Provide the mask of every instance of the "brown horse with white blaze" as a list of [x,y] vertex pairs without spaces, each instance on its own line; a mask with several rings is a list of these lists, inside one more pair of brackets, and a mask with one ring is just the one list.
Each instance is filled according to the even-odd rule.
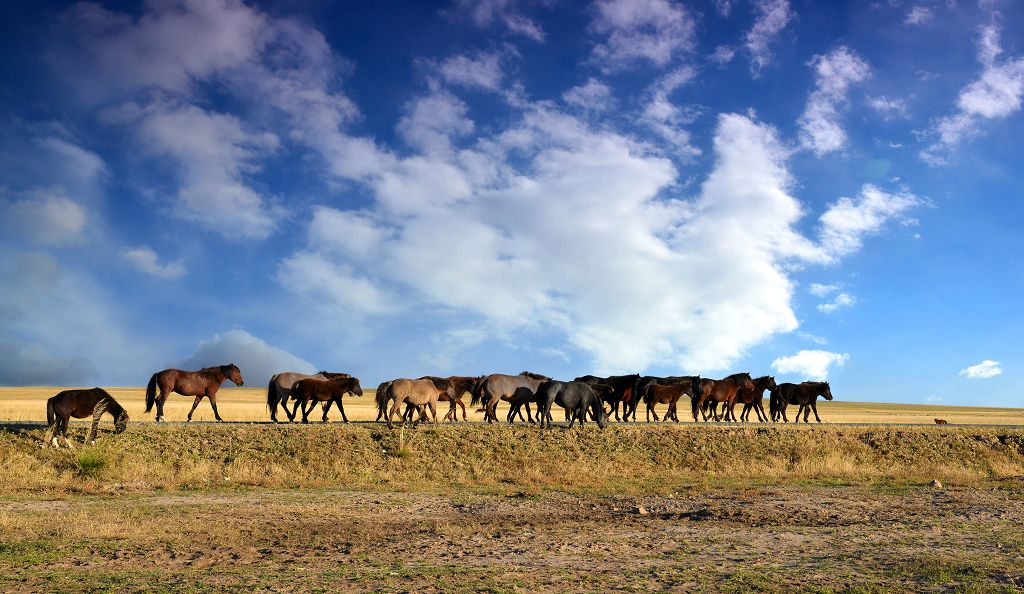
[[[173,368],[163,370],[152,375],[146,390],[146,413],[150,412],[155,404],[157,408],[156,422],[164,421],[163,406],[168,396],[173,392],[186,396],[195,396],[195,401],[188,415],[188,422],[201,400],[205,397],[209,398],[217,422],[223,421],[218,412],[216,401],[216,394],[223,382],[229,379],[237,386],[242,386],[244,382],[238,366],[232,364],[204,368],[197,371],[185,371]],[[156,394],[159,387],[159,396]]]

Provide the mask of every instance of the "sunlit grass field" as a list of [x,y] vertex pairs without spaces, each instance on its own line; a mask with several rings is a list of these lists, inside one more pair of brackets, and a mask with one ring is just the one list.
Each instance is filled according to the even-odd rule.
[[[818,411],[824,422],[886,424],[890,423],[933,424],[935,418],[945,419],[952,424],[979,424],[1024,425],[1024,409],[831,401],[818,401]],[[50,387],[0,387],[0,421],[45,421],[45,400],[66,388]],[[218,407],[225,421],[269,421],[265,388],[225,388],[218,392]],[[118,402],[127,409],[133,421],[153,420],[154,413],[145,414],[144,388],[140,387],[106,388]],[[363,397],[345,397],[345,411],[350,421],[375,420],[374,390],[366,389]],[[184,421],[193,402],[193,398],[172,394],[165,406],[165,412],[169,421]],[[203,399],[192,419],[197,421],[213,421],[214,417],[209,402]],[[464,400],[467,406],[469,420],[483,420],[483,413],[474,413],[467,395]],[[329,416],[332,421],[341,421],[341,415],[333,406]],[[320,421],[321,414],[319,406],[310,415],[310,421]],[[448,412],[448,403],[439,403],[439,417]],[[797,407],[789,407],[790,421],[794,420]],[[645,417],[642,407],[636,416],[642,421]],[[688,407],[684,402],[681,406],[688,414]],[[278,419],[285,420],[285,415],[279,412]],[[504,404],[499,407],[500,411],[508,410]],[[659,415],[665,410],[663,405],[659,410]]]

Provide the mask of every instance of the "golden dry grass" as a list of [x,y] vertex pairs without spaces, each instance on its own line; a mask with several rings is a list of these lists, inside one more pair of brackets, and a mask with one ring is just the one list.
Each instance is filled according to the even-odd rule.
[[[824,422],[840,423],[901,424],[934,424],[934,418],[944,419],[953,424],[977,424],[1024,425],[1024,409],[1007,408],[946,406],[909,404],[821,401],[817,406]],[[0,421],[45,421],[45,400],[65,388],[51,387],[0,387]],[[218,407],[223,418],[230,421],[267,421],[269,417],[265,403],[265,388],[225,388],[218,393]],[[106,388],[128,411],[132,420],[152,420],[154,413],[144,414],[144,388],[140,387]],[[374,405],[374,390],[368,388],[362,398],[345,398],[346,414],[351,421],[372,420],[377,417]],[[184,421],[194,399],[174,394],[168,400],[165,409],[168,421]],[[199,421],[213,421],[214,417],[209,402],[204,400],[197,409],[193,419]],[[474,413],[471,408],[468,412],[470,420],[483,420],[482,413]],[[341,420],[340,413],[332,407],[330,419]],[[319,421],[320,415],[319,408],[310,415],[311,421]],[[447,412],[448,403],[440,403],[439,414]],[[792,421],[797,408],[791,407],[789,413]],[[638,412],[638,417],[643,418],[643,409]]]

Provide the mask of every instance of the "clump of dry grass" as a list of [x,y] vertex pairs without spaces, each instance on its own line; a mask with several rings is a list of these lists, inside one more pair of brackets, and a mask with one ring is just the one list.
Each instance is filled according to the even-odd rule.
[[1024,474],[1024,431],[981,429],[950,430],[826,427],[795,431],[787,428],[651,427],[540,431],[526,426],[447,426],[389,430],[382,426],[173,426],[135,425],[123,434],[104,433],[94,447],[73,451],[39,448],[40,431],[0,432],[0,493],[31,492],[40,493],[218,489],[244,487],[351,487],[368,489],[444,491],[454,487],[487,491],[545,491],[660,493],[689,484],[722,481],[773,483],[825,480],[855,482],[889,481],[963,483]]

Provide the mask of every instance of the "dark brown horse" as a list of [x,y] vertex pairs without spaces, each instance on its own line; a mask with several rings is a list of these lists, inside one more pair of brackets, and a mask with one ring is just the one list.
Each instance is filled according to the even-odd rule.
[[58,437],[62,437],[68,447],[72,447],[67,435],[69,417],[84,418],[91,416],[93,420],[91,428],[85,443],[94,443],[100,418],[107,412],[114,418],[115,432],[120,433],[126,429],[129,418],[126,412],[109,393],[99,387],[90,389],[75,389],[63,391],[48,399],[47,406],[48,435],[54,447],[59,447]]
[[[236,365],[231,364],[205,368],[198,371],[185,371],[177,369],[167,369],[153,374],[147,386],[146,395],[146,413],[150,412],[155,403],[157,407],[156,422],[164,420],[163,408],[165,400],[173,391],[185,396],[195,396],[194,404],[188,415],[189,422],[195,410],[204,396],[209,399],[217,421],[223,421],[217,409],[216,394],[223,382],[229,379],[238,386],[242,386],[244,382],[239,369]],[[158,397],[156,391],[158,387],[160,392]]]
[[744,405],[739,420],[746,423],[749,419],[749,415],[751,408],[755,411],[758,417],[759,422],[766,422],[770,420],[768,414],[764,412],[763,405],[763,395],[765,390],[772,390],[777,386],[774,377],[768,376],[762,376],[753,380],[753,389],[742,388],[737,391],[735,399],[728,403],[727,421],[731,415],[732,420],[736,420],[734,409],[737,403],[741,403]]
[[791,404],[799,405],[796,422],[798,422],[802,412],[806,424],[812,410],[818,423],[822,422],[816,410],[816,401],[819,396],[831,401],[833,397],[828,382],[803,382],[799,384],[786,383],[780,384],[770,394],[770,409],[773,422],[781,416],[784,422],[789,422],[786,413],[786,408]]
[[[292,387],[297,381],[310,378],[317,379],[341,379],[353,377],[350,374],[320,371],[313,375],[296,372],[281,372],[272,376],[268,384],[267,395],[267,405],[271,415],[271,420],[275,423],[279,422],[276,416],[278,405],[282,406],[286,414],[288,414],[287,403]],[[290,421],[295,420],[289,417]]]
[[940,425],[948,425],[948,421],[947,420],[935,418],[934,420],[935,424]]
[[[637,385],[637,393],[639,400],[645,402],[650,408],[651,404],[649,401],[652,387],[656,385],[667,386],[679,386],[683,388],[683,393],[688,394],[691,398],[700,397],[703,393],[703,385],[699,376],[672,376],[668,377],[644,376],[639,381]],[[647,420],[650,421],[650,411]],[[657,422],[657,416],[655,412],[655,419]]]
[[716,422],[720,420],[715,403],[727,403],[735,399],[736,393],[740,388],[753,389],[753,381],[749,373],[736,373],[720,380],[702,380],[702,395],[691,399],[691,405],[694,421],[697,421],[698,413],[706,402],[710,403],[713,417]]
[[668,407],[664,416],[664,420],[672,420],[679,423],[677,412],[677,403],[687,392],[690,387],[682,384],[664,385],[655,384],[648,387],[646,398],[647,416],[647,423],[653,414],[655,422],[660,421],[654,407],[658,404],[667,404]]
[[295,404],[289,417],[292,421],[301,405],[303,413],[301,423],[308,423],[308,416],[317,402],[326,403],[323,409],[322,422],[326,423],[331,405],[335,402],[341,412],[344,423],[349,422],[345,413],[341,397],[348,393],[361,397],[363,393],[358,379],[353,377],[335,379],[320,379],[308,378],[297,381],[291,388],[291,397]]

